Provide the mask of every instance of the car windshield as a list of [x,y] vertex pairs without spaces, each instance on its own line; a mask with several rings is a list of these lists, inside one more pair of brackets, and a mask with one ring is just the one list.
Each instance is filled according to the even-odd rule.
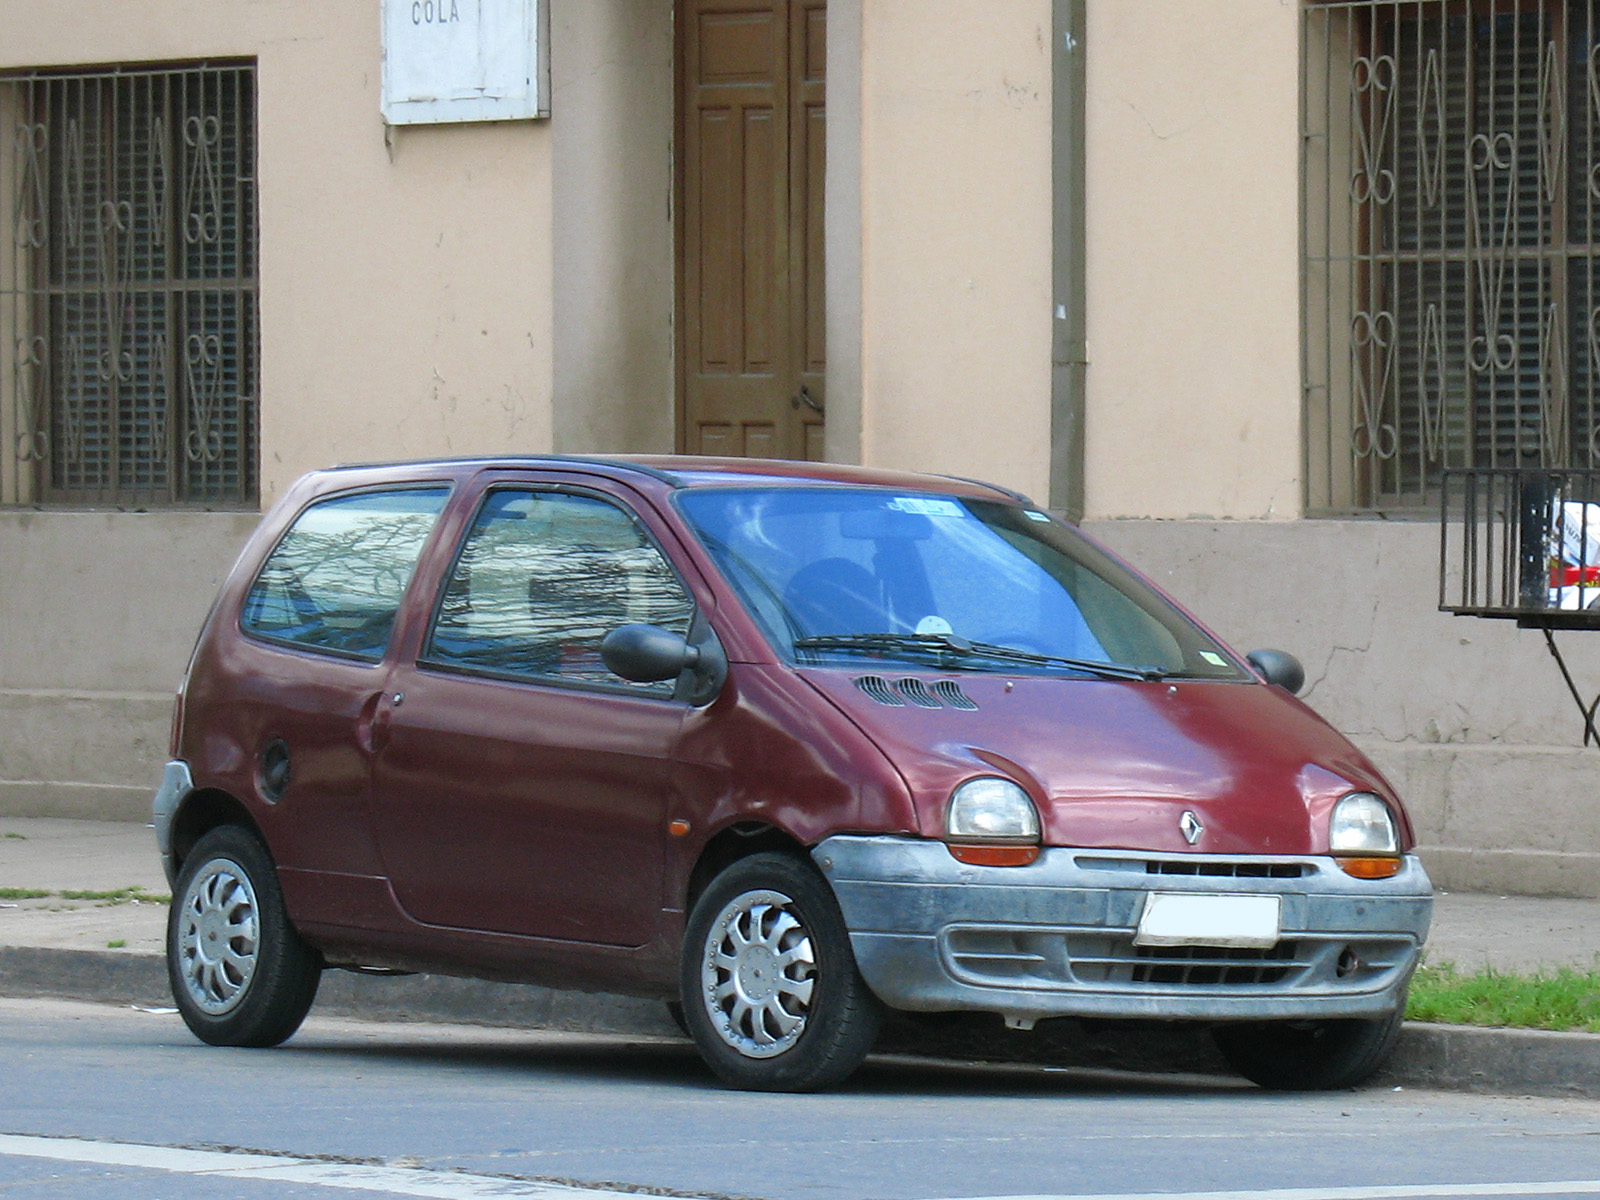
[[1227,679],[1247,677],[1234,659],[1154,590],[1064,524],[1037,509],[964,497],[863,488],[789,487],[710,489],[679,493],[679,503],[695,532],[776,647],[795,661],[814,663],[858,661],[864,656],[932,663],[946,670],[1072,672],[1115,678],[1160,678],[1177,675]]

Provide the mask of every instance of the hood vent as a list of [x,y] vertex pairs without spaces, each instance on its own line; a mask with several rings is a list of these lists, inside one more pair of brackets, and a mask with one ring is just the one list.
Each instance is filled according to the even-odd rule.
[[967,696],[955,680],[938,680],[932,686],[932,691],[942,700],[952,708],[967,710],[976,710],[979,706]]
[[875,702],[892,707],[903,707],[908,703],[926,709],[952,708],[971,711],[979,706],[967,696],[956,680],[937,680],[930,687],[917,677],[906,677],[892,682],[883,676],[868,675],[854,679],[855,686]]
[[904,703],[893,690],[888,680],[880,676],[868,675],[854,680],[855,685],[870,698],[879,703],[888,706],[903,707]]
[[899,679],[895,685],[898,692],[909,702],[923,708],[939,708],[943,705],[929,690],[921,680],[913,677]]

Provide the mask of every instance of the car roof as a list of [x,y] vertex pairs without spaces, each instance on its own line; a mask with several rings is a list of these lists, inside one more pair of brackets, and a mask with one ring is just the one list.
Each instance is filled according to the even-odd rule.
[[648,477],[672,489],[738,486],[802,486],[822,483],[938,492],[987,498],[1004,498],[1030,504],[1028,496],[1000,485],[959,477],[842,464],[769,459],[670,455],[512,455],[508,456],[470,456],[391,462],[344,464],[329,469],[327,474],[359,471],[412,473],[437,470],[454,474],[485,469],[529,467],[554,468],[583,468],[614,476],[633,474]]

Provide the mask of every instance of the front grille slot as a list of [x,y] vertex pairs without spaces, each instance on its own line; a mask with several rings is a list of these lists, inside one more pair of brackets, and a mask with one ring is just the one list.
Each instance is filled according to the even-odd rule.
[[[1333,961],[1348,942],[1290,939],[1266,949],[1205,946],[1145,947],[1133,945],[1133,930],[1047,929],[966,926],[949,928],[944,938],[948,960],[957,976],[979,985],[1057,989],[1086,985],[1094,988],[1221,991],[1233,989],[1295,986],[1327,974],[1331,983]],[[1338,977],[1336,982],[1357,989],[1397,968],[1403,948],[1355,943],[1362,962],[1361,979]]]
[[1067,934],[1066,954],[1070,973],[1077,981],[1211,987],[1254,986],[1282,983],[1291,972],[1305,967],[1296,942],[1284,941],[1269,949],[1256,949],[1198,946],[1156,947],[1136,946],[1129,932]]
[[1134,947],[1138,961],[1132,965],[1132,982],[1189,985],[1257,985],[1278,983],[1296,966],[1295,943],[1283,942],[1269,949],[1252,949],[1213,947]]
[[1312,873],[1307,864],[1277,862],[1200,860],[1153,860],[1145,862],[1145,872],[1152,875],[1287,879],[1300,878]]

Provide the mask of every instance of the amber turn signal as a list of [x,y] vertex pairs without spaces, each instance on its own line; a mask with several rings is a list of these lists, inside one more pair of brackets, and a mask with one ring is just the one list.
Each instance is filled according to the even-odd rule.
[[673,819],[669,823],[667,828],[670,835],[674,837],[681,837],[685,836],[690,832],[691,826],[689,821],[682,819]]
[[1401,870],[1402,862],[1401,858],[1389,856],[1336,856],[1335,860],[1346,873],[1354,877],[1364,879],[1384,879],[1393,877]]
[[946,844],[950,854],[959,861],[973,865],[998,866],[1021,866],[1030,864],[1038,858],[1039,850],[1038,846]]

